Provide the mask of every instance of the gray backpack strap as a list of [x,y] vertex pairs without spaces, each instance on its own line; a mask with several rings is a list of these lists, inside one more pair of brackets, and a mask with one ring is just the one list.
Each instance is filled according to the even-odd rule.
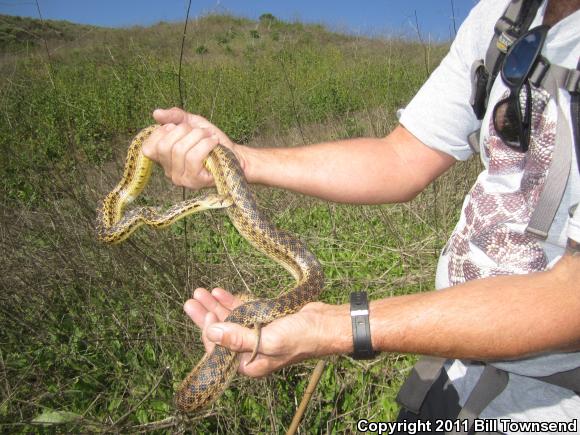
[[413,413],[418,414],[426,396],[433,383],[437,380],[446,360],[443,358],[424,356],[415,364],[409,377],[400,389],[396,399],[399,404]]
[[[546,239],[551,225],[564,193],[570,171],[572,156],[572,135],[559,100],[559,89],[564,88],[576,92],[580,83],[580,72],[553,65],[548,64],[547,71],[541,61],[530,78],[532,84],[543,87],[556,101],[558,109],[558,114],[556,134],[557,142],[554,147],[546,181],[537,203],[531,216],[526,232],[531,234],[540,239]],[[536,72],[544,70],[540,73]]]
[[553,385],[555,385],[567,389],[571,390],[580,395],[580,367],[566,371],[557,373],[552,375],[541,377],[535,377],[533,378]]
[[[571,92],[571,120],[573,129],[573,133],[575,146],[578,170],[580,171],[580,91],[576,92]],[[577,65],[577,69],[580,69],[580,58]]]
[[468,142],[469,145],[473,152],[477,154],[480,153],[480,137],[481,129],[477,129],[469,134],[467,138]]
[[535,86],[545,88],[553,98],[557,98],[557,92],[560,87],[571,93],[580,93],[580,69],[571,69],[565,68],[559,65],[551,64],[544,57],[540,57],[529,77],[529,81]]
[[[543,0],[512,0],[500,18],[495,25],[495,34],[492,41],[495,46],[495,50],[505,54],[518,37],[526,31],[530,26]],[[494,65],[499,55],[490,53],[493,51],[491,45],[486,54],[486,65]]]
[[[513,36],[510,31],[512,27],[516,22],[522,8],[524,2],[520,0],[510,2],[501,18],[496,22],[494,30],[494,35],[488,47],[485,58],[485,64],[490,74],[491,74],[495,71],[501,57],[503,57],[511,45],[518,38]],[[488,85],[491,87],[492,83]]]
[[468,427],[460,426],[468,430],[453,431],[447,433],[451,435],[467,434],[473,425],[475,420],[487,406],[490,403],[506,388],[509,378],[508,372],[498,369],[490,365],[485,365],[484,370],[477,383],[468,397],[466,402],[457,417],[457,421],[468,420]]

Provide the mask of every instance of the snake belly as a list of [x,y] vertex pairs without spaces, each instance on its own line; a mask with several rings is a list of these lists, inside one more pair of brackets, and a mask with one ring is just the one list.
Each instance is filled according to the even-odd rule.
[[[288,232],[275,227],[259,208],[238,161],[232,151],[221,145],[217,145],[204,162],[205,168],[212,174],[219,195],[227,200],[228,205],[225,209],[230,219],[240,234],[256,248],[288,270],[297,282],[290,290],[275,298],[254,300],[243,304],[232,311],[224,321],[239,324],[246,327],[252,327],[257,324],[265,325],[276,319],[296,312],[307,303],[317,299],[324,285],[324,276],[320,263],[301,241]],[[107,195],[97,215],[97,238],[108,243],[116,243],[125,239],[139,226],[165,227],[187,215],[200,210],[198,202],[192,200],[179,203],[164,212],[152,207],[139,207],[123,216],[124,206],[138,195],[147,183],[151,169],[152,162],[141,154],[142,143],[158,126],[152,126],[144,129],[136,136],[130,146],[122,179],[112,192]],[[174,401],[177,408],[185,412],[192,412],[208,406],[220,396],[234,377],[238,366],[238,354],[216,344],[213,351],[205,355],[181,383],[176,392]]]

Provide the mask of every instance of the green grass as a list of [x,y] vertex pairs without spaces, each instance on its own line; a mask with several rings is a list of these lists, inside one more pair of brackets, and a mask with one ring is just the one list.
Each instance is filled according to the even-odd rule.
[[[0,46],[0,241],[2,248],[0,286],[0,430],[11,432],[49,431],[48,420],[64,431],[191,431],[195,433],[284,433],[316,362],[303,363],[261,380],[237,378],[224,396],[205,414],[177,418],[170,401],[175,387],[203,353],[198,332],[182,312],[182,305],[196,287],[220,286],[236,291],[252,290],[256,295],[273,296],[292,283],[286,272],[254,250],[237,233],[223,212],[189,217],[187,233],[182,222],[165,231],[141,230],[125,244],[112,248],[98,245],[93,236],[96,205],[120,177],[124,152],[132,134],[150,122],[151,109],[179,104],[177,74],[182,25],[163,23],[147,28],[111,29],[78,27],[68,23],[45,23],[1,17],[3,34],[17,34],[18,26],[36,30],[35,37]],[[445,46],[425,47],[404,41],[363,39],[332,33],[319,26],[282,22],[266,15],[257,22],[226,16],[210,16],[191,22],[182,69],[186,109],[210,118],[235,140],[257,146],[286,146],[363,135],[384,135],[395,125],[394,111],[409,100],[444,53]],[[274,189],[256,188],[259,202],[277,225],[300,235],[322,262],[327,278],[323,301],[344,304],[351,290],[367,289],[372,299],[432,289],[437,255],[454,223],[462,197],[476,173],[476,163],[457,167],[410,204],[359,207],[331,204]],[[358,418],[391,419],[398,413],[394,398],[415,357],[387,353],[372,363],[357,363],[345,357],[332,357],[303,422],[304,433],[342,433],[353,429]],[[145,195],[148,202],[168,203],[181,199],[181,190],[170,187],[158,170]],[[38,34],[47,40],[50,54],[48,58]]]

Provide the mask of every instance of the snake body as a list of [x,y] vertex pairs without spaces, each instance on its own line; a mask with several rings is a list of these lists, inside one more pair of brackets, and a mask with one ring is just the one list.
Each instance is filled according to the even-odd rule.
[[[158,126],[150,126],[139,132],[130,145],[122,179],[115,188],[107,195],[97,213],[97,239],[107,243],[118,243],[126,238],[141,225],[165,227],[187,215],[205,209],[224,208],[238,232],[256,248],[287,269],[296,281],[293,288],[276,298],[260,299],[245,303],[233,310],[225,320],[248,327],[267,324],[280,317],[294,313],[307,303],[316,300],[322,289],[324,278],[320,263],[301,241],[286,231],[276,228],[260,210],[245,178],[239,163],[232,151],[221,145],[214,148],[204,162],[205,168],[212,174],[218,194],[181,202],[164,211],[153,207],[138,207],[124,215],[124,207],[137,197],[147,183],[151,172],[152,162],[141,153],[142,143]],[[205,355],[182,382],[175,395],[175,404],[181,411],[190,412],[208,406],[221,395],[235,375],[238,364],[238,354],[216,344],[212,352]]]

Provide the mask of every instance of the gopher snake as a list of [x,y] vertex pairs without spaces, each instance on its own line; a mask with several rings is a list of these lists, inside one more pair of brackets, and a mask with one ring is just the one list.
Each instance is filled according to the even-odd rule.
[[[303,243],[287,232],[276,228],[259,210],[236,157],[228,148],[218,144],[204,162],[204,166],[213,176],[218,193],[181,202],[164,211],[155,207],[138,207],[123,215],[124,207],[138,196],[147,183],[151,172],[152,162],[141,153],[142,142],[159,126],[150,126],[140,131],[130,145],[122,179],[103,201],[97,216],[97,238],[106,243],[117,243],[125,239],[142,224],[159,228],[168,226],[184,216],[203,210],[224,208],[238,232],[254,246],[288,270],[297,281],[291,290],[276,298],[255,300],[244,304],[233,310],[224,321],[259,328],[277,318],[296,312],[305,304],[316,299],[321,291],[324,279],[322,269],[316,258]],[[224,391],[235,374],[238,364],[238,354],[216,344],[212,353],[205,355],[180,385],[175,396],[175,404],[180,410],[189,412],[208,406]]]

